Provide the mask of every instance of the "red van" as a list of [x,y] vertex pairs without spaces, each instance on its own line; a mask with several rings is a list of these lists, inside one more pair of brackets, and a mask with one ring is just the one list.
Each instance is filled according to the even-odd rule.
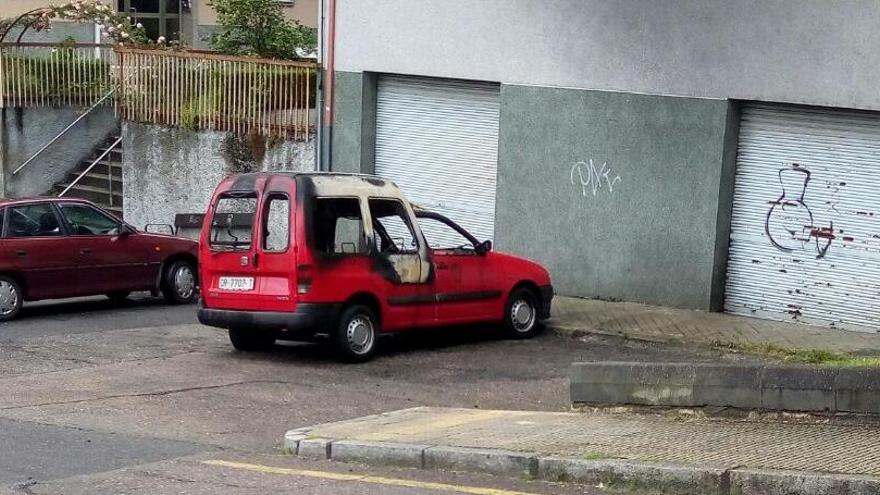
[[198,313],[202,324],[228,329],[232,344],[238,350],[257,350],[269,347],[277,340],[309,340],[317,335],[328,335],[347,361],[366,361],[375,354],[379,335],[409,328],[484,322],[501,323],[512,338],[531,338],[549,315],[553,293],[549,273],[535,262],[491,251],[491,241],[482,242],[443,215],[418,209],[410,204],[396,185],[380,178],[363,175],[328,173],[254,173],[227,178],[217,187],[208,210],[201,237],[199,259],[203,306]]

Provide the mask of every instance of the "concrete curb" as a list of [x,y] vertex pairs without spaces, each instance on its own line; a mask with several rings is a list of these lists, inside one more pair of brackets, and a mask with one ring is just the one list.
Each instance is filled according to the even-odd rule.
[[590,460],[501,450],[412,444],[309,438],[304,430],[292,430],[285,435],[284,446],[286,452],[310,459],[327,459],[343,462],[354,462],[380,466],[392,465],[425,469],[437,469],[484,473],[511,477],[595,485],[602,484],[609,488],[635,492],[643,491],[673,495],[836,495],[843,493],[857,495],[880,495],[880,478],[824,473],[747,469],[735,467],[674,465],[615,459]]
[[880,368],[843,368],[793,365],[737,363],[729,364],[698,363],[588,362],[573,364],[571,370],[570,395],[572,403],[600,404],[604,405],[623,404],[681,407],[713,406],[768,410],[880,414]]

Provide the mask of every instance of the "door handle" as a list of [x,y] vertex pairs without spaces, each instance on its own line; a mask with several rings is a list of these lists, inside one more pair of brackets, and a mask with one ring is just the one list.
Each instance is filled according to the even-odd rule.
[[18,250],[14,253],[19,257],[25,257],[27,256],[27,252],[23,250]]
[[89,254],[93,251],[89,248],[82,248],[80,251],[81,254]]

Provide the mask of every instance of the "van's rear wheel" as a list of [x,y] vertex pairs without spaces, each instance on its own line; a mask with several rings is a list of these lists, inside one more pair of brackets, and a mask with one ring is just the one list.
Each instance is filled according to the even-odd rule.
[[342,312],[333,340],[341,359],[350,362],[364,362],[370,360],[376,354],[378,335],[378,320],[374,313],[369,307],[361,305],[353,305],[348,307]]
[[232,344],[235,349],[241,351],[260,351],[269,349],[275,344],[276,338],[272,332],[257,330],[246,328],[229,328],[229,337]]

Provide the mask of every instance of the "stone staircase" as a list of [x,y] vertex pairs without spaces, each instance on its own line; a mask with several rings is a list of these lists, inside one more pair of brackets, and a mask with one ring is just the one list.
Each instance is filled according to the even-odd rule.
[[[60,196],[64,190],[73,184],[62,197],[86,199],[95,203],[122,219],[123,212],[123,185],[122,162],[122,147],[119,141],[121,132],[117,129],[95,148],[88,158],[81,161],[67,176],[63,181],[55,185],[51,191],[51,195]],[[88,169],[98,158],[102,158],[89,171]]]

